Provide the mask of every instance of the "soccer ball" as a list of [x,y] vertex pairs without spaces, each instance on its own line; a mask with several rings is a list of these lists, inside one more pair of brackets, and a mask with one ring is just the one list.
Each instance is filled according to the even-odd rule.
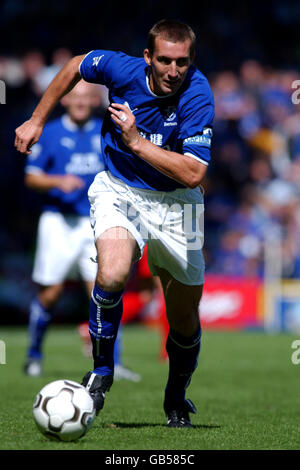
[[50,438],[54,437],[63,441],[72,441],[80,438],[89,430],[93,423],[96,413],[93,400],[86,389],[80,384],[70,380],[57,380],[43,387],[37,395],[33,405],[33,413],[35,422],[39,430],[46,436]]

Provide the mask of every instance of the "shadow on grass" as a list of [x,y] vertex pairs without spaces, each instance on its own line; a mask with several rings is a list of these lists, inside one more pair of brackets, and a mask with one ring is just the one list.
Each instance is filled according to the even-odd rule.
[[[153,427],[166,427],[166,425],[159,423],[127,423],[113,422],[115,423],[103,425],[105,426],[103,427],[122,428],[134,428]],[[192,429],[219,429],[222,427],[219,425],[214,425],[198,424],[200,425],[195,424]]]
[[[77,377],[77,381],[79,380],[78,377],[78,369],[77,371],[73,371],[69,369],[65,371],[46,370],[48,371],[43,372],[43,374],[42,378],[46,380],[71,380],[76,381],[75,377]],[[82,378],[80,375],[80,382],[85,373],[83,371],[82,376]]]

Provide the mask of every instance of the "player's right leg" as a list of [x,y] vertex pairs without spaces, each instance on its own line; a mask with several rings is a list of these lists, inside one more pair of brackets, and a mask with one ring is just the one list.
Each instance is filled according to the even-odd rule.
[[113,382],[114,368],[114,345],[117,335],[123,310],[122,295],[133,264],[139,252],[139,248],[135,239],[124,227],[114,227],[107,230],[97,238],[96,242],[98,265],[97,277],[91,298],[90,306],[89,329],[93,346],[94,369],[85,375],[82,382],[93,397],[97,413],[103,408],[105,394],[110,388]]
[[52,312],[54,307],[61,295],[63,288],[63,283],[49,286],[40,286],[37,295],[30,304],[28,331],[29,343],[26,360],[24,367],[24,372],[30,376],[40,376],[42,372],[42,367],[41,363],[43,354],[42,353],[42,348],[45,335],[52,318]]

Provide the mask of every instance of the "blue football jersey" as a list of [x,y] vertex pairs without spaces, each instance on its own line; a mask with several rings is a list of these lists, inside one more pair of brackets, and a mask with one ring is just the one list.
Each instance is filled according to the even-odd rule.
[[46,124],[40,139],[32,148],[32,152],[27,158],[25,169],[25,173],[37,173],[43,171],[50,175],[60,175],[71,174],[79,177],[85,182],[84,186],[69,193],[65,193],[58,189],[52,189],[44,195],[44,200],[43,209],[58,212],[62,212],[68,214],[89,215],[90,206],[87,194],[88,189],[93,181],[96,174],[104,169],[104,163],[102,157],[100,135],[102,123],[101,119],[91,119],[82,127],[78,126],[70,120],[67,114]]
[[[214,102],[212,93],[207,80],[194,66],[190,66],[185,79],[179,90],[172,95],[158,96],[151,91],[149,84],[149,68],[143,58],[132,57],[120,52],[100,50],[94,50],[87,54],[79,66],[79,71],[83,79],[89,82],[105,85],[109,90],[109,101],[127,105],[136,118],[137,128],[141,136],[162,148],[182,154],[187,154],[205,164],[209,164],[214,110]],[[102,128],[102,149],[107,169],[116,177],[121,179],[129,185],[134,187],[165,191],[170,191],[184,186],[168,177],[140,158],[132,153],[122,141],[120,128],[113,123],[109,112],[107,111]]]

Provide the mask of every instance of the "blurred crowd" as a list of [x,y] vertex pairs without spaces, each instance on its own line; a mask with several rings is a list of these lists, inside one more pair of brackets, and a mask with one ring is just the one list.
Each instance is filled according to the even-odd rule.
[[[300,118],[300,109],[295,88],[300,76],[296,70],[280,70],[265,66],[254,60],[243,61],[237,73],[228,70],[217,73],[210,80],[215,99],[216,109],[212,163],[206,185],[206,243],[208,271],[236,276],[264,276],[265,261],[275,264],[278,257],[282,262],[282,277],[293,278],[300,277]],[[271,253],[274,259],[269,260],[270,246],[275,248]]]
[[[214,94],[216,108],[212,154],[212,161],[203,184],[206,196],[205,227],[205,255],[208,273],[248,277],[264,277],[266,247],[274,246],[273,257],[282,261],[282,276],[288,278],[300,278],[300,106],[297,102],[297,82],[300,78],[299,71],[288,68],[280,69],[264,65],[257,60],[243,60],[237,70],[226,69],[207,75]],[[34,249],[36,224],[39,211],[38,198],[23,187],[23,178],[24,159],[15,153],[13,146],[14,129],[29,116],[51,80],[60,69],[73,56],[69,48],[57,48],[48,60],[38,49],[29,50],[23,56],[0,55],[0,79],[6,83],[7,106],[1,107],[0,122],[1,170],[0,175],[0,215],[5,222],[0,230],[1,262],[1,275],[0,299],[12,302],[15,281],[27,286],[30,280],[32,257]],[[102,106],[96,111],[100,117],[104,114],[107,103],[107,95],[102,88]],[[23,292],[25,305],[32,294],[28,288]],[[59,116],[64,110],[58,106],[51,117]]]

